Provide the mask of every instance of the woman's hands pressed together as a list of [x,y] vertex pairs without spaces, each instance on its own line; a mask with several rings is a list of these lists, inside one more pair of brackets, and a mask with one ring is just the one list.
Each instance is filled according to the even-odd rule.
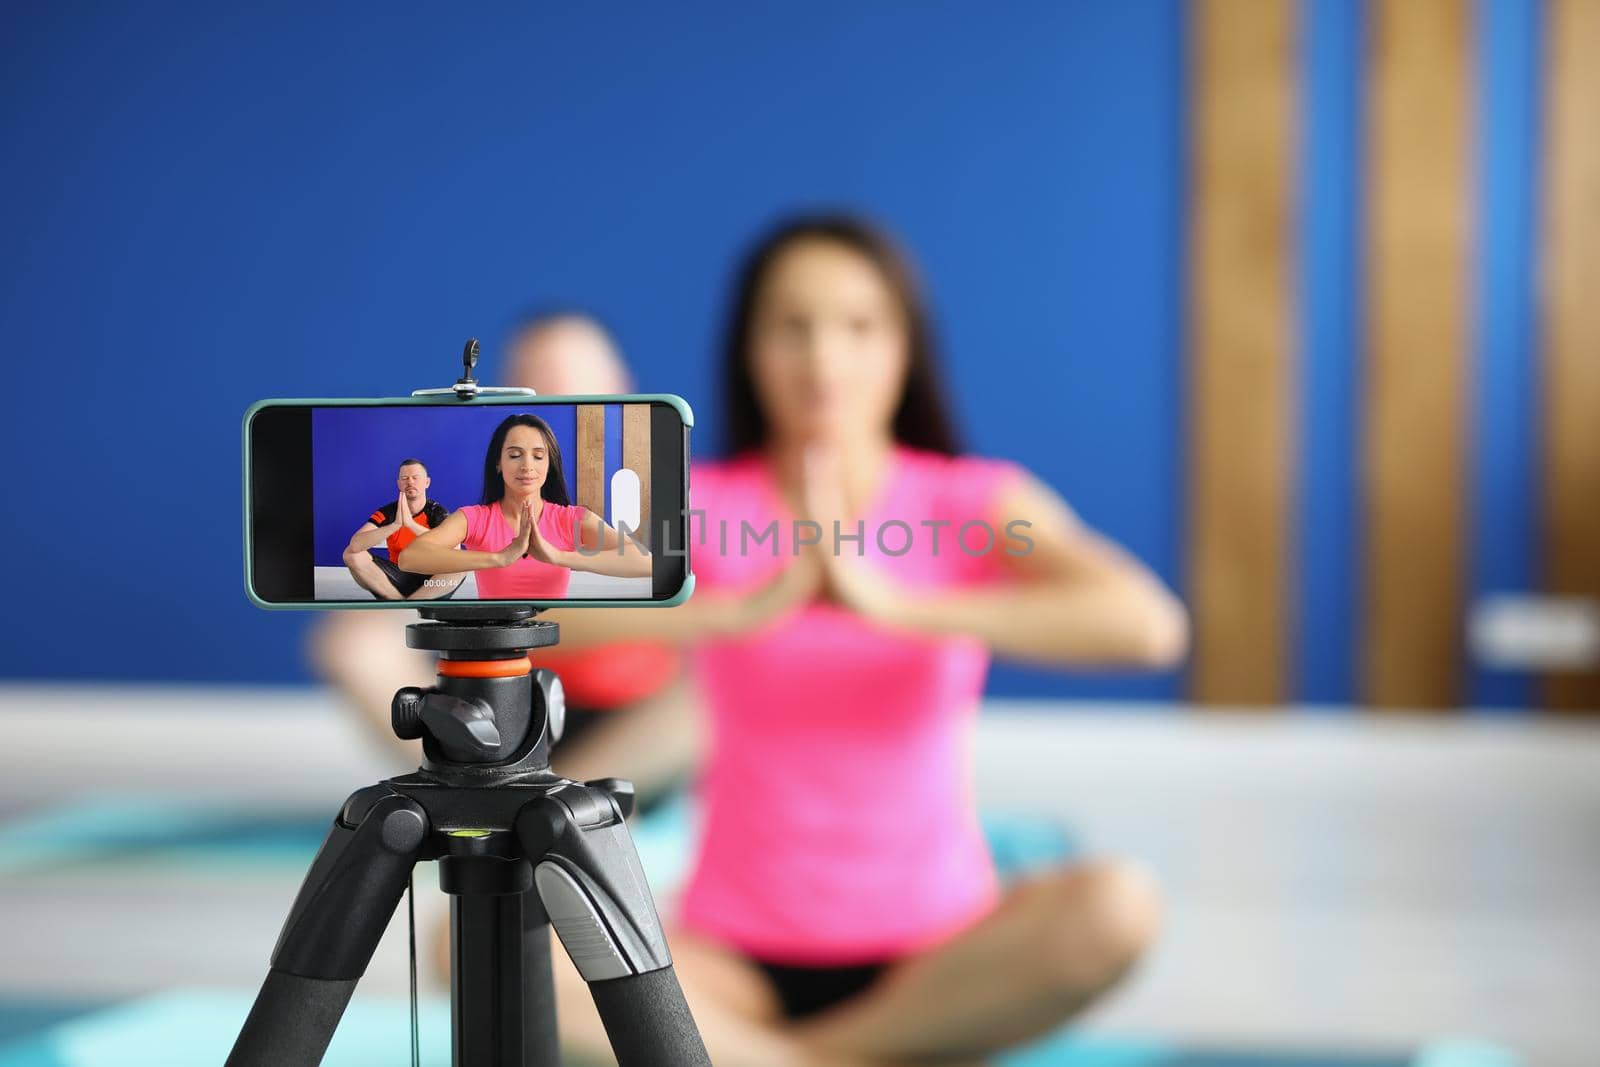
[[[801,499],[803,517],[821,528],[820,542],[801,551],[801,559],[811,557],[819,568],[819,596],[869,620],[893,626],[905,625],[911,614],[912,597],[902,585],[863,558],[865,538],[872,535],[851,518],[844,492],[844,473],[837,453],[827,448],[812,448],[806,455]],[[863,539],[849,542],[857,546],[855,552],[847,552],[835,541],[835,530],[853,537],[853,531],[863,533]]]
[[497,554],[500,566],[508,566],[525,556],[547,564],[570,567],[569,554],[549,544],[540,534],[532,511],[533,500],[524,500],[519,510],[517,527],[512,541]]
[[816,447],[807,454],[796,502],[796,530],[814,527],[816,540],[803,542],[778,571],[762,585],[729,601],[727,610],[718,613],[713,630],[721,636],[732,636],[757,629],[817,601],[834,604],[867,620],[891,626],[906,627],[914,622],[914,599],[904,586],[856,553],[835,544],[835,529],[849,538],[858,527],[843,491],[843,474],[837,452]]

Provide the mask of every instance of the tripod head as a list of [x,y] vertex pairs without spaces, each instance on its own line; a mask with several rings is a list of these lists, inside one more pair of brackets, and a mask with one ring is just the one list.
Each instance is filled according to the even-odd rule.
[[423,740],[423,771],[454,780],[510,777],[548,771],[550,748],[560,739],[565,717],[565,700],[560,681],[550,670],[534,670],[526,655],[530,649],[557,644],[560,632],[556,623],[536,620],[537,608],[442,606],[421,609],[425,621],[407,626],[407,646],[439,653],[437,684],[429,688],[407,687],[397,691],[391,706],[392,726],[398,737]]

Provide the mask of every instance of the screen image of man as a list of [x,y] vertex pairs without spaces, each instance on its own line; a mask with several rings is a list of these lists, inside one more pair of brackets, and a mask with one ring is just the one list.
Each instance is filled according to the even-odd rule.
[[[395,562],[401,553],[417,536],[443,522],[449,514],[443,506],[426,495],[432,481],[425,465],[420,459],[409,458],[402,461],[397,472],[398,498],[375,509],[364,524],[354,533],[343,555],[344,562],[358,584],[379,599],[396,600],[422,600],[448,597],[464,579],[464,573],[429,576],[402,571]],[[385,547],[388,557],[373,554],[380,544]]]

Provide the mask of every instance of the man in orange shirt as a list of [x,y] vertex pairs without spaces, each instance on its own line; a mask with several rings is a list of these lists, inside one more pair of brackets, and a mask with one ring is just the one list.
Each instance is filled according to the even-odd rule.
[[[396,501],[379,507],[353,535],[343,555],[343,560],[357,583],[381,600],[417,600],[443,598],[452,594],[464,578],[464,573],[429,576],[402,571],[395,562],[401,552],[420,534],[444,521],[448,514],[447,509],[426,495],[431,479],[421,459],[409,458],[400,463],[397,478],[398,497]],[[374,555],[373,550],[381,543],[386,543],[387,558]]]

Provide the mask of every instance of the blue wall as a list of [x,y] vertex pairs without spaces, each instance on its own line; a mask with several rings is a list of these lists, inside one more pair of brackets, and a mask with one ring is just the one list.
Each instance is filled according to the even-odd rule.
[[[975,449],[1025,461],[1084,514],[1182,588],[1185,31],[1182,6],[1163,2],[766,7],[381,9],[7,9],[0,44],[0,131],[8,148],[0,265],[0,334],[10,375],[4,433],[8,492],[24,503],[10,581],[32,608],[28,628],[4,647],[0,676],[166,678],[159,638],[190,651],[188,678],[298,682],[304,617],[253,610],[241,593],[237,422],[248,403],[265,396],[399,394],[452,380],[462,338],[477,333],[494,354],[515,314],[532,303],[584,305],[613,325],[646,390],[680,392],[698,411],[697,450],[720,438],[712,356],[732,260],[757,230],[788,209],[825,204],[855,207],[886,220],[914,250],[933,293],[957,405]],[[1332,703],[1356,698],[1361,607],[1361,145],[1366,17],[1362,3],[1302,2],[1301,480],[1295,650],[1297,697]],[[1533,277],[1540,5],[1519,0],[1476,3],[1478,153],[1475,365],[1471,592],[1525,589],[1535,582]],[[1181,692],[1177,677],[1076,677],[1003,667],[991,685],[1000,694],[1164,696]],[[167,613],[88,657],[53,635],[54,625],[118,602]],[[1526,679],[1471,672],[1465,691],[1480,704],[1525,701]],[[55,377],[73,386],[59,399],[32,390]]]
[[[7,677],[167,678],[175,647],[193,680],[301,681],[304,616],[256,611],[241,594],[239,420],[248,403],[265,396],[394,395],[452,380],[462,338],[477,333],[493,352],[516,311],[535,301],[583,304],[613,324],[646,390],[680,392],[698,411],[700,448],[719,438],[711,354],[733,256],[762,225],[795,206],[843,203],[882,217],[913,247],[935,295],[959,408],[976,448],[1025,460],[1097,524],[1177,579],[1181,9],[1170,1],[1130,4],[915,5],[586,9],[206,6],[7,8],[0,40],[0,131],[7,146],[0,318],[8,369],[7,492],[39,520],[19,522],[11,584],[31,618],[3,652]],[[1001,692],[1172,694],[1173,678],[1116,684],[1006,669],[994,682]],[[132,626],[89,656],[58,636],[56,625],[121,603],[120,618],[161,610],[162,627]],[[44,379],[71,384],[56,397],[29,392]]]

